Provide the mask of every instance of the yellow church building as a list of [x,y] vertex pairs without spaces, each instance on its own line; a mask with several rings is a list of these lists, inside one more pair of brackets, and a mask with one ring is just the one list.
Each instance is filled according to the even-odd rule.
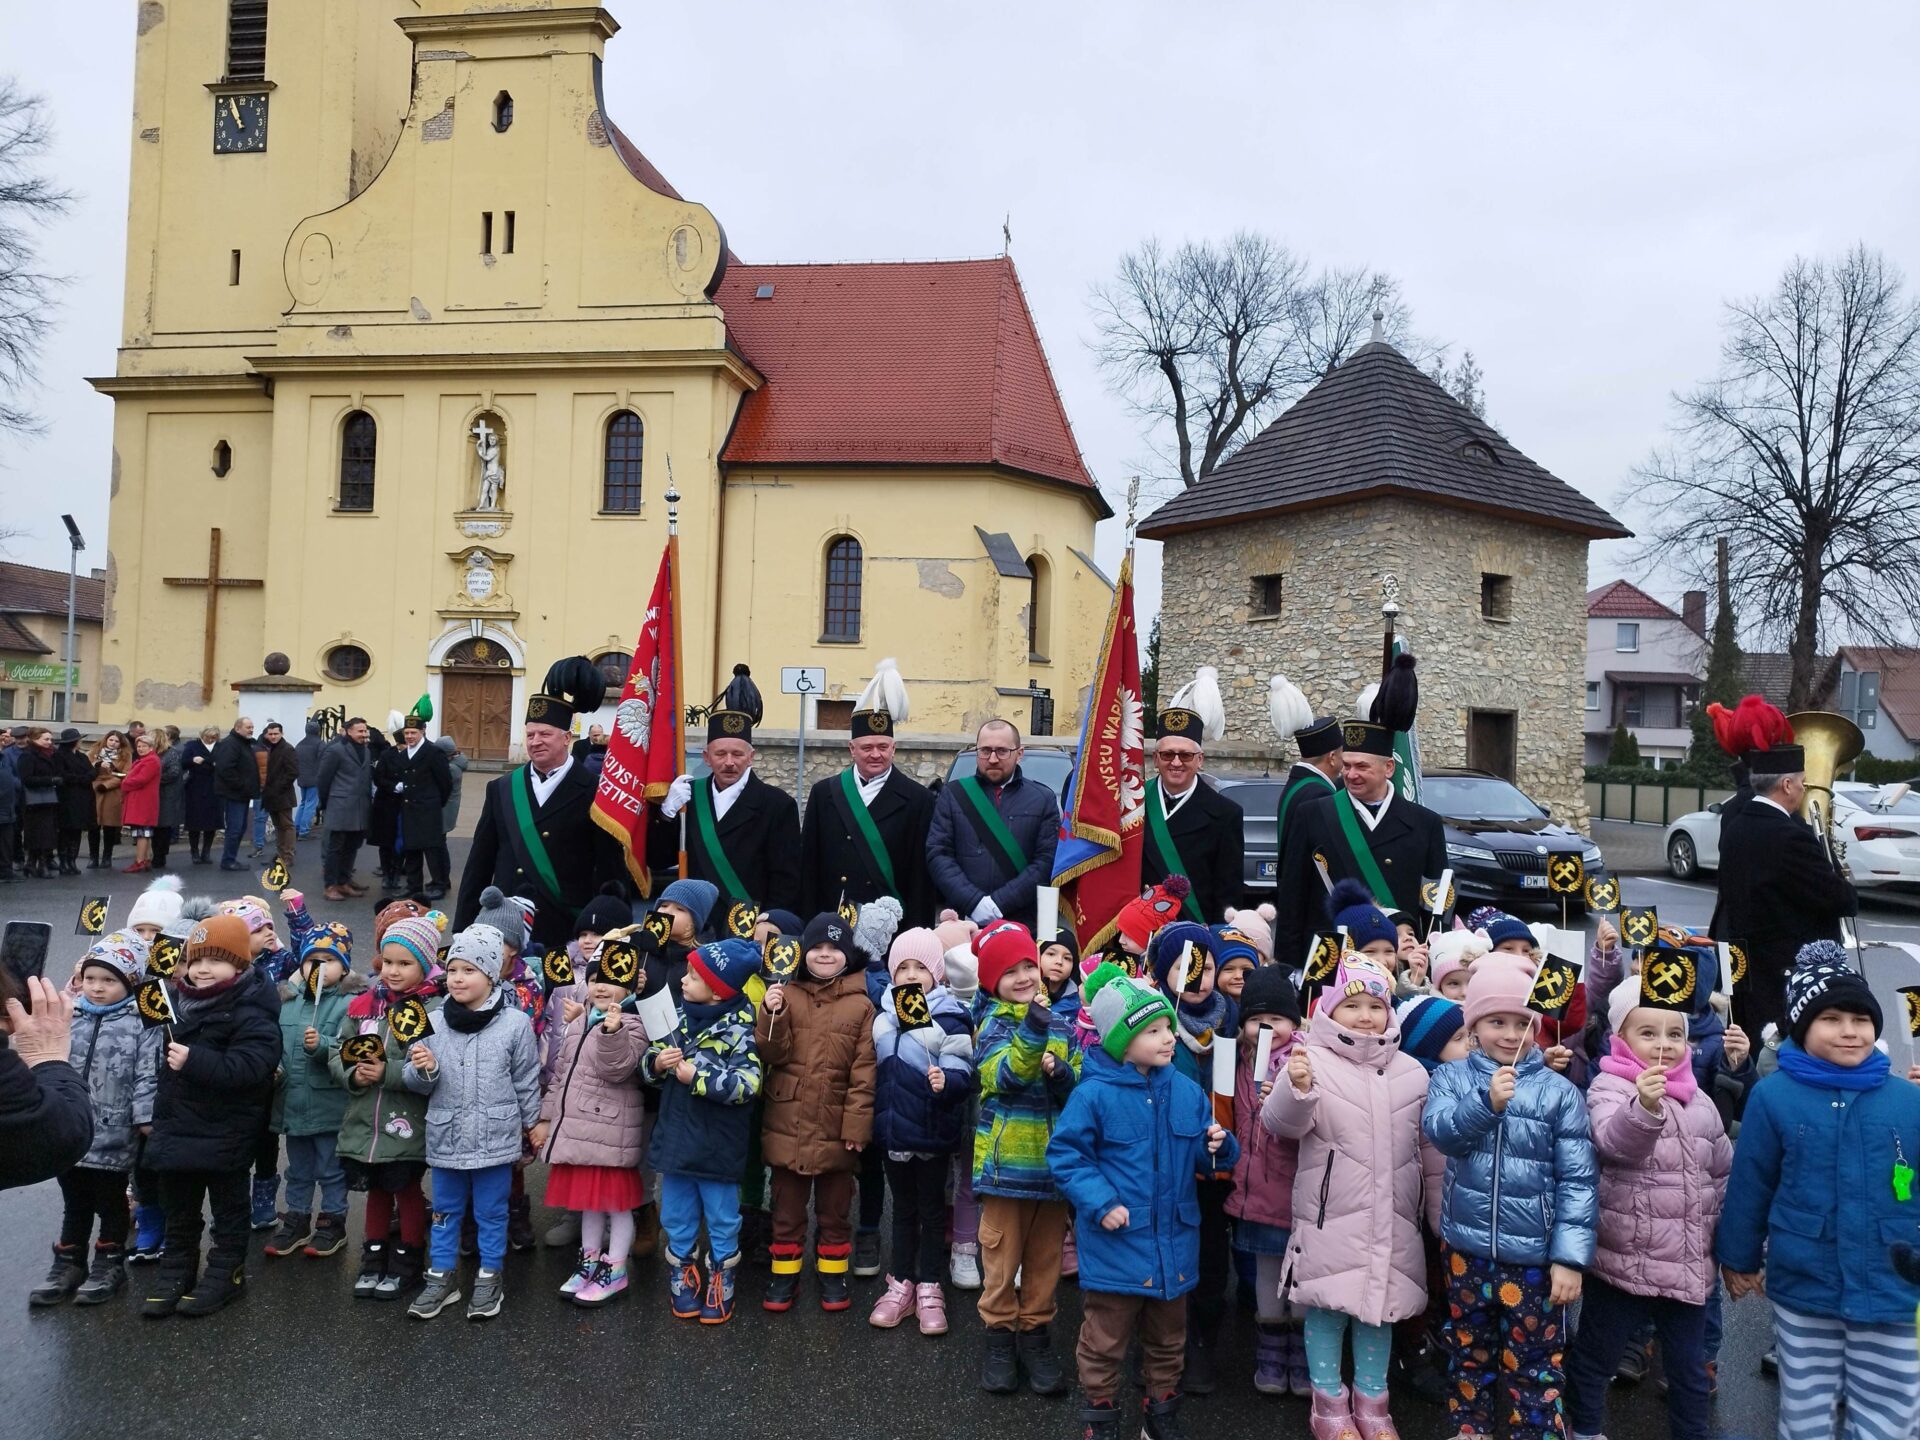
[[794,724],[797,702],[777,695],[780,666],[825,666],[829,683],[813,722],[835,727],[880,657],[896,656],[914,694],[913,731],[963,732],[994,712],[1026,716],[1030,685],[1052,692],[1057,733],[1073,731],[1111,591],[1091,559],[1094,522],[1109,513],[1082,461],[1011,260],[881,264],[745,264],[711,211],[679,194],[605,113],[600,66],[618,25],[603,8],[431,0],[172,0],[139,6],[124,329],[115,375],[92,383],[115,400],[110,552],[99,701],[102,714],[195,726],[231,717],[236,686],[275,651],[318,687],[309,706],[380,719],[428,693],[442,728],[479,759],[517,758],[524,700],[554,658],[587,652],[622,677],[666,534],[668,475],[679,492],[683,657],[689,701],[709,701],[743,660],[769,694],[768,725]]

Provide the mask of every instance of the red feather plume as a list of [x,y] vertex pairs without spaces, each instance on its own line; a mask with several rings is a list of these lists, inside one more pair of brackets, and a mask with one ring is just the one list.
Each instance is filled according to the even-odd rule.
[[1792,727],[1783,711],[1756,694],[1743,697],[1732,711],[1715,702],[1707,707],[1717,742],[1724,752],[1737,759],[1754,750],[1767,751],[1777,744],[1791,743],[1795,737]]

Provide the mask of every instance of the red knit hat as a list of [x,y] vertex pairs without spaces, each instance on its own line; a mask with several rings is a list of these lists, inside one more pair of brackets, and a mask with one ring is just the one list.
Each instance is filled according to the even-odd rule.
[[1031,934],[1026,927],[1014,921],[1002,919],[985,926],[972,940],[972,950],[979,960],[979,987],[981,992],[991,998],[996,998],[999,985],[1008,972],[1022,962],[1038,963],[1038,952]]
[[1124,938],[1144,950],[1149,939],[1160,929],[1178,917],[1191,888],[1188,877],[1172,873],[1160,884],[1144,895],[1129,902],[1121,908],[1116,920],[1117,929]]

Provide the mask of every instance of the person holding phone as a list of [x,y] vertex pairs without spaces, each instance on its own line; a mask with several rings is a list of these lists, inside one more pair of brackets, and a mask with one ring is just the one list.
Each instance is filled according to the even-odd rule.
[[88,1088],[69,1062],[70,1031],[74,1002],[37,974],[23,977],[10,965],[0,965],[0,1190],[36,1184],[64,1172],[85,1156],[93,1141],[93,1122]]

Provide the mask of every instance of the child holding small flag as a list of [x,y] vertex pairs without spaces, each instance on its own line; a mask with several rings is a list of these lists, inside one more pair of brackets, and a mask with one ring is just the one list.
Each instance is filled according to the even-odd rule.
[[1260,1122],[1261,1109],[1288,1059],[1303,1017],[1295,988],[1283,967],[1268,964],[1253,971],[1242,990],[1233,1129],[1240,1148],[1226,1209],[1233,1222],[1232,1243],[1238,1261],[1255,1275],[1256,1342],[1255,1389],[1264,1394],[1310,1395],[1307,1367],[1298,1324],[1291,1322],[1280,1279],[1293,1223],[1293,1189],[1297,1163],[1298,1141],[1275,1134]]
[[[277,1230],[263,1248],[268,1257],[286,1257],[302,1250],[312,1258],[337,1254],[346,1242],[347,1178],[337,1154],[337,1143],[349,1094],[330,1069],[336,1035],[354,997],[367,989],[365,979],[351,972],[351,938],[345,927],[335,924],[310,930],[301,942],[301,964],[280,988],[281,1059],[272,1115],[273,1131],[284,1136],[287,1159],[285,1207]],[[316,1191],[319,1199],[318,1218],[311,1213]]]
[[[348,1093],[335,1148],[348,1181],[364,1184],[366,1194],[362,1259],[352,1291],[357,1298],[397,1299],[420,1279],[427,1236],[427,1211],[421,1183],[426,1171],[426,1097],[405,1085],[403,1076],[410,1043],[395,1034],[387,1019],[393,1008],[411,1000],[424,1009],[432,1025],[442,1002],[438,955],[443,915],[433,912],[424,916],[405,915],[387,921],[380,943],[378,982],[350,999],[328,1050],[329,1073]],[[391,1238],[397,1216],[398,1240]]]

